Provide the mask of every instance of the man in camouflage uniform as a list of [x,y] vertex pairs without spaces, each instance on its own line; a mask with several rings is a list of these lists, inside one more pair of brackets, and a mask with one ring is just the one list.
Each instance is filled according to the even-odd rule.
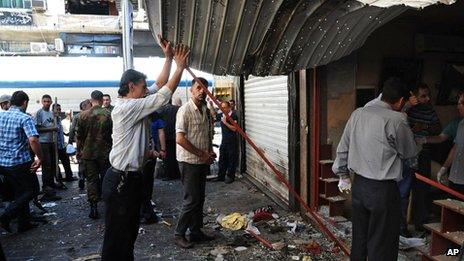
[[83,162],[86,173],[87,193],[90,204],[90,212],[89,217],[93,219],[99,218],[97,207],[97,202],[100,201],[101,189],[101,181],[107,170],[110,166],[109,159],[109,155],[112,145],[112,123],[110,111],[102,107],[103,99],[103,93],[96,90],[91,93],[91,97],[92,109],[81,112],[77,121],[78,128],[76,137],[77,139],[77,155]]

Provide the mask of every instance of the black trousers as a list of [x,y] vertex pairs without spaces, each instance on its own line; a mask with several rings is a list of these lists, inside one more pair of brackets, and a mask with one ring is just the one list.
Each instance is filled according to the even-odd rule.
[[191,164],[183,162],[179,162],[181,176],[181,180],[183,187],[183,202],[182,211],[176,229],[175,235],[184,236],[188,228],[192,234],[200,233],[203,226],[203,209],[205,198],[205,193],[206,177],[210,172],[210,166],[205,164]]
[[142,175],[143,177],[143,198],[141,207],[140,212],[141,212],[141,216],[148,219],[153,217],[155,214],[153,208],[151,204],[152,194],[153,196],[154,180],[154,173],[156,165],[156,159],[151,159],[146,162],[144,166]]
[[31,162],[11,167],[0,167],[2,173],[5,173],[5,177],[8,185],[12,186],[14,194],[14,201],[9,204],[0,218],[3,220],[8,221],[17,217],[18,219],[18,225],[23,225],[29,222],[30,213],[29,202],[38,195],[40,189],[38,179],[36,174],[30,171]]
[[176,141],[174,140],[166,140],[166,157],[163,161],[164,165],[164,174],[166,178],[171,179],[177,179],[180,177],[179,164],[176,158]]
[[[431,206],[432,202],[430,195],[430,185],[427,184],[414,178],[414,181],[412,185],[412,216],[413,222],[415,226],[421,226],[428,222],[429,210]],[[427,149],[423,149],[418,157],[419,168],[418,172],[425,177],[430,178],[431,176],[431,151]]]
[[355,175],[352,190],[352,211],[353,235],[350,260],[357,261],[373,260],[380,261],[396,261],[398,255],[399,233],[401,209],[400,204],[400,195],[396,181],[379,181],[365,178],[359,175]]
[[105,202],[106,207],[105,222],[105,229],[102,253],[102,260],[106,260],[110,261],[117,260],[134,260],[134,245],[137,238],[140,224],[140,208],[143,197],[143,181],[141,172],[128,172],[126,173],[110,168],[105,175],[103,182],[102,197]]
[[58,152],[58,156],[64,168],[65,172],[65,177],[68,178],[68,179],[73,177],[73,173],[71,169],[69,156],[67,155],[66,150],[67,149],[59,149]]
[[227,173],[227,176],[231,178],[235,178],[236,166],[237,168],[238,148],[237,143],[233,142],[222,142],[220,147],[219,166],[218,176],[223,179]]
[[45,187],[49,186],[50,187],[54,187],[54,181],[56,172],[55,159],[55,150],[54,143],[40,143],[41,147],[42,157],[42,186]]
[[3,249],[1,243],[0,244],[0,260],[2,261],[6,260],[6,257],[5,257]]

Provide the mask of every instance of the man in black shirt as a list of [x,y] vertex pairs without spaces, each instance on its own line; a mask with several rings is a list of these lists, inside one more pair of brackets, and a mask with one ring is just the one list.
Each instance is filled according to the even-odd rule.
[[174,105],[172,100],[158,111],[160,113],[165,123],[166,148],[165,157],[163,158],[164,172],[164,177],[162,178],[164,181],[178,179],[180,178],[179,164],[176,158],[176,137],[175,128],[177,111],[179,110],[181,104],[179,105],[179,101],[176,100]]
[[[220,122],[222,135],[222,139],[220,147],[219,168],[218,177],[211,181],[225,181],[225,183],[232,183],[235,178],[235,174],[237,163],[238,150],[237,148],[238,138],[236,132],[236,128],[226,118],[222,113],[218,114],[216,120]],[[237,117],[235,113],[232,109],[229,102],[226,101],[221,103],[221,108],[237,123]]]

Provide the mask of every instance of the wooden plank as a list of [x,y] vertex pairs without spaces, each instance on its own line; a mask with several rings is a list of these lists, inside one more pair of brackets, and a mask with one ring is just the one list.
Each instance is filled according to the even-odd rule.
[[325,178],[320,178],[321,181],[328,183],[337,183],[339,182],[339,178],[327,178],[323,179]]
[[464,215],[464,202],[462,201],[451,199],[446,199],[444,200],[435,200],[434,203],[438,205],[453,211],[458,213],[462,215]]
[[441,232],[446,232],[463,231],[464,229],[464,215],[461,214],[443,206],[442,207],[441,220],[442,224],[442,228]]
[[456,244],[460,245],[464,244],[464,231],[446,232],[442,232],[442,224],[440,223],[432,223],[428,224],[424,224],[424,227],[430,231],[434,233],[436,233],[440,235],[444,238]]

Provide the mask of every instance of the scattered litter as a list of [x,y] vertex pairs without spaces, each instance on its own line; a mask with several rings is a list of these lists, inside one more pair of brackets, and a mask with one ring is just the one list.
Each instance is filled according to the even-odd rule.
[[286,223],[287,227],[291,228],[286,232],[294,234],[297,232],[301,231],[305,227],[304,225],[299,223],[298,221],[293,221],[295,222],[288,222]]
[[312,261],[311,257],[309,256],[304,256],[302,259],[302,261]]
[[161,222],[161,223],[169,227],[173,226],[172,225],[172,224],[164,220],[162,221]]
[[407,249],[412,248],[423,246],[425,245],[424,239],[420,238],[406,238],[402,236],[400,236],[399,243],[399,249],[403,250]]
[[155,246],[153,242],[152,244],[151,242],[150,247],[154,247]]
[[272,213],[272,217],[275,219],[279,219],[279,215],[276,213]]
[[250,222],[247,224],[246,231],[250,231],[257,235],[260,235],[261,234],[258,228],[254,226],[252,222]]
[[272,206],[266,206],[268,207],[263,207],[258,209],[254,211],[252,219],[253,219],[253,222],[264,221],[270,220],[274,218],[272,214],[273,214],[274,210],[273,210]]
[[283,242],[275,242],[277,243],[273,243],[272,246],[274,249],[279,251],[283,249],[284,247],[285,249],[286,244]]
[[91,224],[87,224],[86,227],[91,227],[93,225]]
[[46,217],[47,216],[55,216],[58,214],[55,212],[47,212],[49,213],[45,213],[42,215]]
[[46,208],[49,208],[57,206],[58,204],[54,202],[49,202],[42,205],[42,206]]
[[139,228],[138,234],[141,235],[142,235],[146,234],[146,230],[143,228]]
[[229,251],[224,247],[220,246],[210,251],[211,256],[212,255],[215,256],[227,254]]
[[288,245],[288,248],[292,249],[296,249],[297,247],[294,245]]
[[314,240],[310,240],[308,243],[303,246],[303,250],[312,254],[318,255],[322,253],[322,249],[320,245],[315,241]]
[[224,258],[222,254],[220,254],[216,256],[215,261],[224,261]]
[[235,231],[244,228],[247,224],[245,216],[244,216],[239,213],[232,213],[232,214],[225,216],[221,221],[221,225],[225,228],[230,229]]
[[80,197],[74,197],[71,199],[75,200],[80,199]]
[[90,254],[92,255],[83,256],[85,257],[80,257],[76,259],[73,259],[73,261],[86,261],[99,260],[101,259],[101,255],[99,254]]
[[52,222],[52,225],[57,225],[58,224],[58,220],[56,220]]
[[300,260],[300,257],[298,256],[292,256],[292,258],[291,256],[292,260]]
[[156,254],[155,258],[161,258],[162,257],[161,254],[157,253],[159,254]]
[[239,252],[246,250],[247,250],[247,247],[241,246],[237,247],[234,249]]

